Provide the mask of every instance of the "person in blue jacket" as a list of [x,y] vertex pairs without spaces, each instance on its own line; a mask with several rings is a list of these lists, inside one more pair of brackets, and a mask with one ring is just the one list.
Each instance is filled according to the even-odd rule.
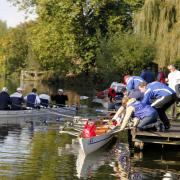
[[23,105],[22,107],[24,100],[24,98],[22,94],[23,89],[20,87],[18,87],[15,93],[14,93],[10,95],[11,105],[11,109],[14,110],[22,110],[23,109]]
[[10,96],[9,96],[7,87],[3,87],[1,92],[0,93],[0,110],[6,110],[10,109],[10,104],[11,104],[10,100]]
[[141,101],[143,105],[150,105],[153,107],[155,107],[158,113],[160,120],[163,122],[165,130],[168,130],[170,127],[170,123],[168,118],[165,112],[176,100],[176,93],[170,88],[166,85],[162,83],[158,82],[153,82],[148,84],[146,83],[141,83],[139,86],[139,90],[144,93],[144,96],[142,101]]
[[138,89],[139,84],[143,82],[146,82],[144,79],[139,76],[133,76],[127,75],[126,79],[125,80],[126,84],[126,88],[128,91],[136,89]]
[[25,98],[26,102],[26,106],[29,107],[34,108],[38,108],[40,104],[41,101],[40,100],[39,96],[37,94],[37,89],[35,88],[33,88],[31,93],[28,94]]
[[139,84],[143,82],[147,82],[145,80],[138,76],[134,76],[126,75],[126,78],[124,79],[126,84],[126,90],[124,91],[124,95],[126,95],[130,97],[130,98],[134,98],[138,100],[141,100],[143,97],[143,93],[140,92],[138,88]]
[[140,77],[144,79],[147,83],[150,83],[154,81],[155,80],[155,76],[154,76],[153,72],[152,72],[150,67],[145,68],[142,72],[141,71]]
[[151,127],[152,129],[152,125],[157,122],[157,118],[158,114],[155,108],[154,108],[149,105],[144,106],[141,102],[133,98],[130,98],[126,96],[126,97],[123,98],[122,102],[122,106],[117,112],[113,118],[115,121],[117,117],[123,114],[123,111],[125,111],[125,114],[123,120],[122,118],[122,123],[120,127],[120,131],[124,130],[127,125],[130,121],[132,118],[133,126],[133,127],[137,127],[137,129],[141,131],[149,129]]

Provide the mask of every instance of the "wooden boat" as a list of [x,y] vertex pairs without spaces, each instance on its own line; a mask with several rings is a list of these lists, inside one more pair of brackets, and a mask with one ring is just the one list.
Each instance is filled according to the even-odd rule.
[[23,121],[38,120],[46,120],[59,118],[64,117],[70,118],[77,114],[77,110],[75,106],[71,106],[67,107],[61,107],[45,108],[35,109],[17,110],[0,110],[0,124],[9,123],[15,123],[15,122],[23,120]]
[[97,126],[95,132],[96,135],[92,137],[86,138],[83,137],[82,132],[79,138],[79,142],[82,149],[85,155],[89,154],[97,150],[109,142],[112,138],[115,133],[118,132],[118,127],[113,125],[99,125],[101,126]]

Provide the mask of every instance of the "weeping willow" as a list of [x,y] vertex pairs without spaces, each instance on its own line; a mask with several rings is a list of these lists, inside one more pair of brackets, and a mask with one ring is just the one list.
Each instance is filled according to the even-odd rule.
[[142,9],[134,15],[134,29],[137,34],[149,35],[155,42],[156,48],[157,48],[157,52],[155,62],[156,62],[162,67],[167,66],[167,64],[171,63],[175,63],[180,60],[180,1],[178,0],[146,0],[144,5]]

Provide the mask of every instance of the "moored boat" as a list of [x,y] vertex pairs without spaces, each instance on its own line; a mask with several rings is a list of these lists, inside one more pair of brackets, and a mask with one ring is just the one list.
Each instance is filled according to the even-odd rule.
[[85,155],[89,154],[97,150],[109,142],[112,138],[115,133],[118,132],[118,127],[113,125],[110,125],[106,124],[108,125],[103,125],[97,126],[94,132],[94,134],[90,137],[84,137],[83,132],[81,134],[79,138],[79,142],[82,149]]
[[75,106],[70,106],[68,107],[61,107],[45,108],[35,109],[17,110],[0,110],[0,123],[11,123],[23,120],[25,121],[32,120],[36,120],[43,119],[47,120],[50,119],[54,119],[62,117],[72,117],[77,114],[77,110]]
[[[98,93],[95,98],[92,102],[102,104],[103,107],[109,110],[113,109],[117,110],[121,105],[121,101],[123,97],[123,93],[125,89],[125,85],[121,83],[113,82],[108,89],[105,89],[105,90]],[[113,102],[112,100],[113,98]]]

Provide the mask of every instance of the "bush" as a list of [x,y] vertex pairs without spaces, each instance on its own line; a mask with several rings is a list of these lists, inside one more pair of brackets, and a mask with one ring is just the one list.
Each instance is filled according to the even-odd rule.
[[127,73],[129,73],[135,75],[139,75],[139,74],[144,67],[153,62],[153,61],[155,57],[155,48],[152,42],[147,38],[140,36],[142,37],[132,34],[126,34],[120,33],[116,34],[107,40],[102,40],[100,48],[97,54],[97,72],[103,74],[101,73],[111,76],[115,76],[119,75],[119,77]]

